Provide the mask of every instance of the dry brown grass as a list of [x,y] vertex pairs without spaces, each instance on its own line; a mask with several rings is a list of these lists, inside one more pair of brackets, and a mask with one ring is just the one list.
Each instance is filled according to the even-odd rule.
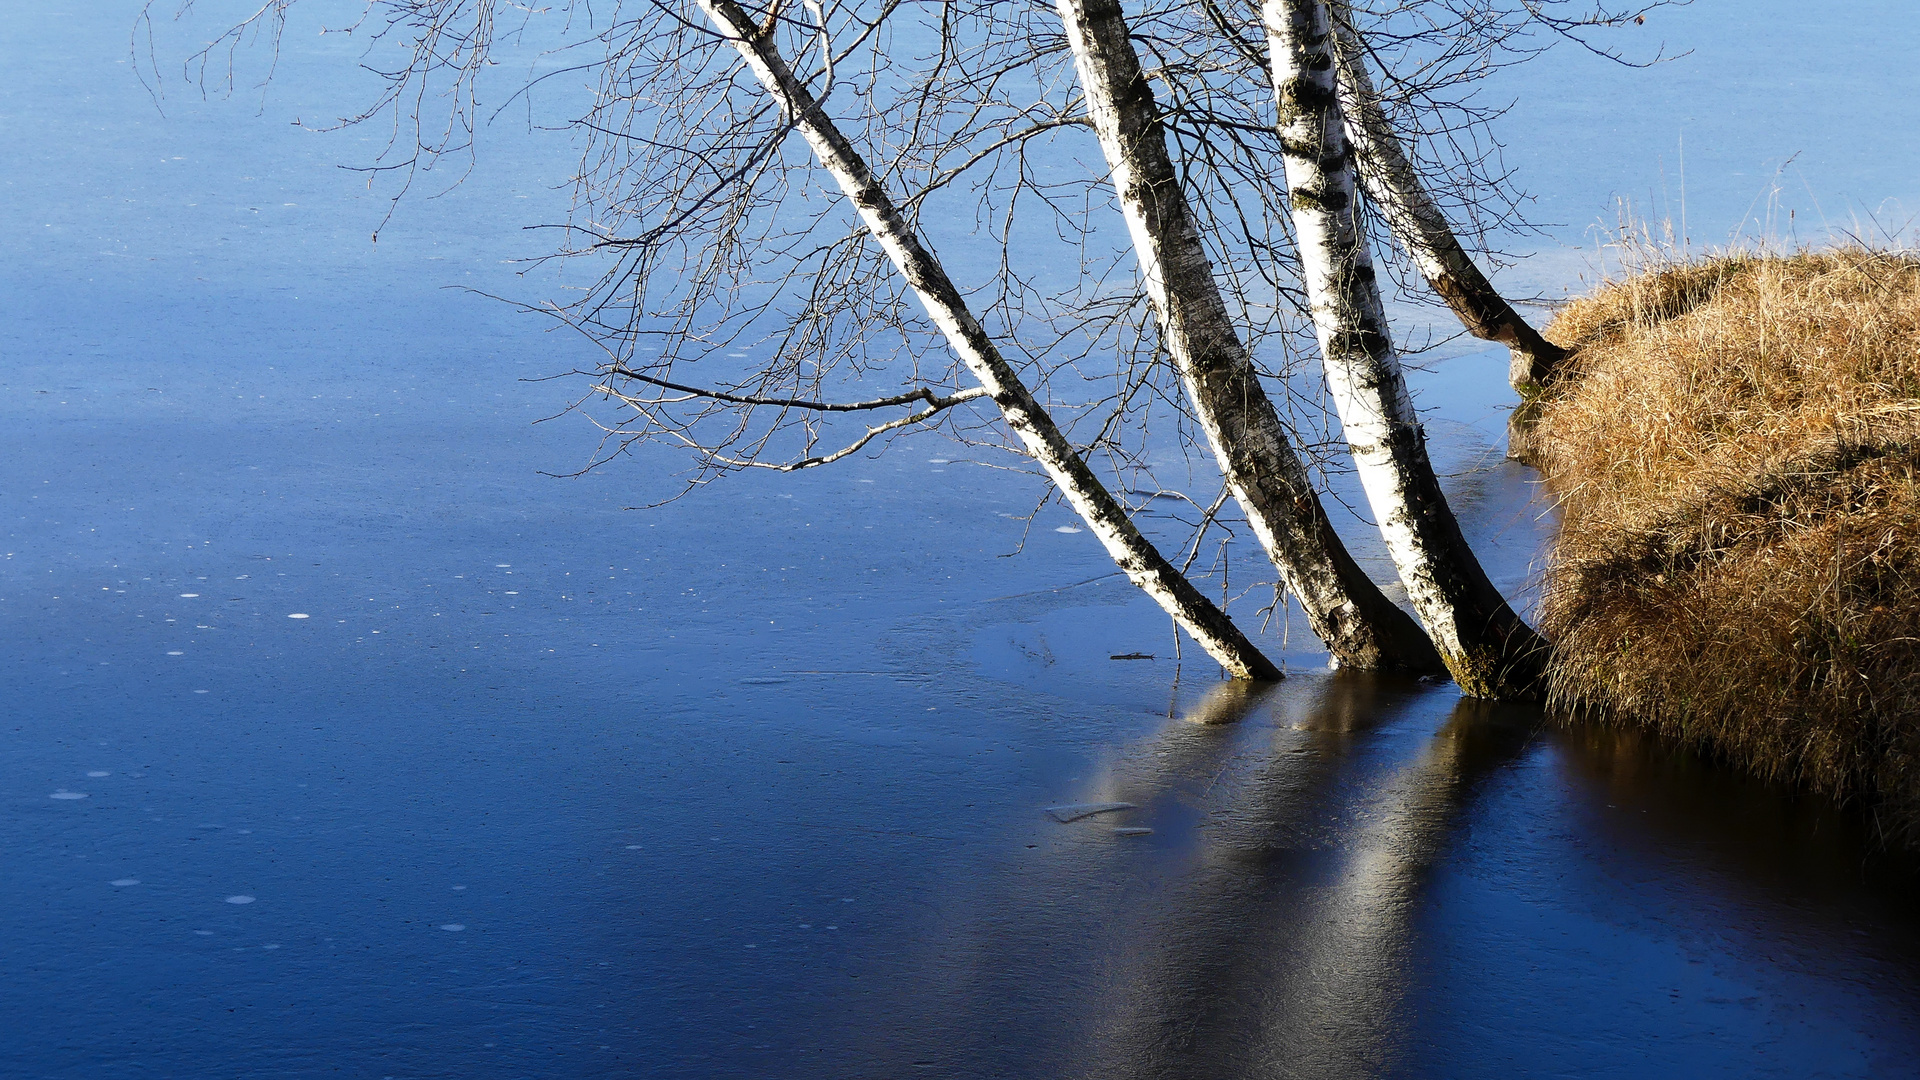
[[1551,685],[1557,701],[1642,723],[1756,771],[1875,806],[1886,829],[1910,842],[1920,839],[1920,260],[1907,254],[1850,249],[1787,255],[1732,255],[1635,273],[1566,308],[1547,331],[1550,338],[1578,347],[1575,360],[1540,402],[1534,454],[1565,514],[1548,576],[1543,621],[1556,646]]

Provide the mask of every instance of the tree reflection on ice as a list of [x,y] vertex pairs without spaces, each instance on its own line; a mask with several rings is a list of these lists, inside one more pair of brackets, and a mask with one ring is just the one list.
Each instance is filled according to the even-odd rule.
[[[1413,978],[1407,959],[1429,869],[1447,850],[1457,820],[1485,777],[1518,758],[1539,714],[1460,699],[1436,730],[1416,730],[1432,695],[1412,683],[1342,672],[1321,681],[1312,695],[1285,695],[1239,683],[1219,683],[1152,736],[1085,781],[1084,797],[1137,803],[1126,824],[1155,827],[1162,892],[1140,904],[1117,905],[1081,949],[1110,964],[1083,1003],[1082,1063],[1090,1076],[1229,1075],[1372,1076],[1390,1064],[1404,1041],[1403,1002]],[[1063,859],[1053,886],[1066,893],[1085,886],[1086,869]]]

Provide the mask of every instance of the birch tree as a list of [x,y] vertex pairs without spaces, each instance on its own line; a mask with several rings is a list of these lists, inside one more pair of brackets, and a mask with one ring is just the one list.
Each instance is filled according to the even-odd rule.
[[[1141,0],[1131,29],[1117,2],[614,0],[533,8],[492,0],[370,0],[352,30],[371,38],[386,92],[344,124],[391,119],[394,142],[368,171],[410,183],[474,150],[483,80],[495,80],[501,44],[540,36],[540,75],[500,93],[517,105],[555,78],[585,79],[591,103],[561,118],[580,138],[572,216],[555,224],[561,263],[595,268],[570,301],[526,304],[576,331],[599,356],[580,368],[605,436],[588,469],[655,442],[690,451],[689,490],[735,470],[819,468],[923,430],[1021,456],[1085,521],[1120,566],[1233,672],[1274,674],[1227,618],[1225,546],[1217,566],[1223,601],[1212,605],[1186,577],[1209,534],[1238,525],[1229,497],[1339,662],[1430,670],[1435,649],[1357,568],[1333,531],[1315,482],[1341,464],[1318,388],[1290,375],[1314,290],[1271,167],[1290,136],[1271,123],[1271,65],[1242,0]],[[1442,88],[1498,66],[1497,54],[1531,25],[1575,33],[1553,10],[1587,0],[1397,0],[1364,15],[1395,47],[1433,46],[1409,75],[1403,52],[1380,62],[1383,94],[1402,126]],[[1431,630],[1437,595],[1455,614],[1433,636],[1456,674],[1485,658],[1453,564],[1429,556],[1408,590]],[[1501,179],[1480,177],[1471,151],[1437,186],[1425,160],[1378,196],[1430,189],[1474,207]],[[1164,498],[1194,510],[1182,565],[1159,554],[1130,519]],[[272,0],[200,55],[231,54],[253,28],[276,34],[294,0]],[[991,272],[940,263],[933,241],[993,249]],[[1397,528],[1434,553],[1434,521],[1384,522],[1396,563],[1409,573]],[[1439,496],[1423,456],[1397,465],[1416,500]],[[1107,167],[1082,170],[1064,144],[1092,129]],[[1493,694],[1515,680],[1480,674],[1462,685]],[[1400,214],[1410,237],[1444,216]],[[1361,474],[1374,504],[1378,478],[1362,453]],[[1110,213],[1127,227],[1123,245],[1101,223]],[[1044,235],[1065,258],[1030,250]],[[1181,489],[1216,480],[1221,496]]]
[[1404,249],[1430,285],[1474,337],[1506,345],[1510,351],[1509,381],[1517,388],[1530,389],[1544,383],[1555,366],[1565,359],[1566,350],[1548,341],[1513,309],[1469,256],[1418,171],[1414,168],[1382,106],[1365,62],[1366,45],[1352,26],[1352,8],[1342,0],[1330,0],[1340,105],[1361,185],[1388,225],[1395,241]]
[[1460,688],[1471,696],[1502,698],[1534,696],[1545,656],[1545,644],[1497,592],[1467,544],[1434,474],[1385,316],[1378,282],[1359,220],[1356,176],[1338,92],[1333,30],[1325,0],[1264,0],[1262,7],[1298,251],[1327,379],[1361,482],[1409,596]]
[[[959,355],[1031,455],[1040,464],[1129,579],[1149,594],[1231,674],[1243,678],[1278,680],[1282,673],[1245,636],[1143,537],[1122,508],[1079,457],[977,321],[941,265],[906,222],[866,164],[777,51],[770,25],[764,28],[733,0],[698,0],[701,8],[775,101],[858,212],[899,273],[907,280],[950,346]],[[817,4],[809,4],[817,18],[824,19]],[[831,45],[821,55],[831,57]]]
[[1354,667],[1440,671],[1438,656],[1416,623],[1384,596],[1353,560],[1336,533],[1252,363],[1224,301],[1167,148],[1156,104],[1117,0],[1057,0],[1086,101],[1132,241],[1135,258],[1167,346],[1229,486],[1262,545],[1298,599],[1312,627],[1339,660]]

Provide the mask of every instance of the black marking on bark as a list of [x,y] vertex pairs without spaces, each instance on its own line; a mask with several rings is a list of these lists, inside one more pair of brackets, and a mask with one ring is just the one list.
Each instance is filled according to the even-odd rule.
[[1315,191],[1303,188],[1293,190],[1289,195],[1291,205],[1294,209],[1332,213],[1337,213],[1346,209],[1351,204],[1351,197],[1347,192],[1337,189],[1329,191]]
[[1337,355],[1363,354],[1371,357],[1380,355],[1391,350],[1390,338],[1376,327],[1367,327],[1354,330],[1342,330],[1333,335],[1329,344],[1330,350]]
[[1336,96],[1333,88],[1307,78],[1294,78],[1286,81],[1280,91],[1282,107],[1300,111],[1317,111],[1326,108],[1335,102]]

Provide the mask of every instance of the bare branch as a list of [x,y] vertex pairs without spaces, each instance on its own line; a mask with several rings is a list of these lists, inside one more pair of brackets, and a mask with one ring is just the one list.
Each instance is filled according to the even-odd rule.
[[[854,412],[897,406],[919,401],[927,402],[937,410],[948,408],[986,395],[986,389],[979,387],[963,389],[950,396],[941,396],[931,389],[923,387],[904,394],[862,402],[838,403],[786,398],[743,396],[715,390],[698,388],[661,379],[634,371],[621,365],[614,365],[608,370],[609,374],[657,386],[693,396],[736,404],[773,406],[829,412]],[[610,388],[596,387],[597,391],[624,397]]]

